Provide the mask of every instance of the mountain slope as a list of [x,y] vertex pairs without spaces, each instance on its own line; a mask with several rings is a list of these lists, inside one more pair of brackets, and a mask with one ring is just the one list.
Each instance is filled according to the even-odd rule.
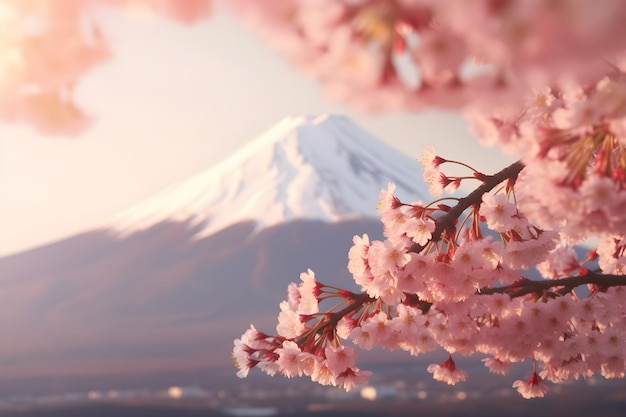
[[[298,280],[300,273],[310,267],[324,283],[356,289],[346,268],[348,250],[354,234],[365,232],[380,237],[380,224],[374,220],[361,219],[336,223],[301,220],[269,227],[249,238],[254,223],[238,223],[206,238],[190,240],[193,230],[185,223],[165,222],[123,239],[115,238],[104,231],[92,231],[46,247],[0,260],[2,275],[0,324],[5,341],[0,353],[3,370],[0,379],[22,376],[142,372],[155,369],[188,369],[229,365],[232,342],[253,322],[268,332],[273,331],[280,301],[285,298],[287,283]],[[54,252],[65,254],[59,260]]]
[[415,160],[386,145],[344,117],[328,115],[287,117],[224,162],[180,184],[173,186],[122,214],[109,227],[120,235],[126,235],[166,220],[187,221],[198,227],[196,238],[207,236],[230,225],[249,220],[256,221],[256,230],[295,219],[308,219],[334,222],[361,217],[376,217],[375,209],[380,189],[386,187],[388,182],[395,182],[398,196],[411,200],[425,198],[426,193],[418,187],[419,165]]
[[373,238],[381,237],[382,228],[375,211],[379,190],[394,181],[403,199],[422,199],[426,192],[410,184],[419,184],[419,166],[414,160],[389,148],[341,116],[288,118],[223,163],[132,208],[111,223],[64,240],[0,260],[0,323],[4,338],[0,359],[3,369],[0,379],[23,377],[148,373],[158,370],[196,369],[229,365],[232,342],[253,322],[270,333],[274,329],[279,302],[285,298],[287,283],[299,280],[299,273],[311,267],[323,283],[356,289],[345,266],[353,235],[367,233]]

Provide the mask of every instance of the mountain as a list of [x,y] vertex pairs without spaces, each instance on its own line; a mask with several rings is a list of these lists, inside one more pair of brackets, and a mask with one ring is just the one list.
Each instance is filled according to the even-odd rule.
[[297,281],[300,273],[311,267],[322,282],[354,288],[345,264],[354,234],[368,233],[374,237],[381,237],[381,226],[375,209],[379,191],[393,181],[401,198],[412,201],[427,198],[417,161],[387,146],[344,117],[327,116],[287,118],[222,163],[178,185],[174,185],[101,226],[58,242],[0,259],[0,325],[3,330],[0,381],[10,381],[13,388],[19,378],[82,378],[106,375],[148,375],[157,371],[173,371],[229,366],[232,341],[252,323],[269,332],[274,330],[279,301],[284,299],[288,282]]
[[380,188],[386,188],[388,182],[396,183],[396,191],[401,198],[413,199],[427,195],[419,183],[419,166],[416,161],[385,144],[360,128],[347,118],[325,114],[320,116],[287,117],[231,157],[220,164],[180,184],[172,186],[120,215],[109,227],[123,237],[165,221],[187,221],[198,228],[196,237],[201,238],[240,222],[252,220],[256,223],[256,230],[297,219],[307,219],[334,222],[364,217],[374,217]]

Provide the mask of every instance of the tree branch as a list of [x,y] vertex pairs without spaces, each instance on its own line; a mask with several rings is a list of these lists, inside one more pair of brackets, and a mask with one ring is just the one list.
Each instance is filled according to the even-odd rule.
[[605,288],[613,286],[626,286],[626,275],[601,274],[596,272],[588,272],[588,274],[551,280],[545,280],[537,281],[525,279],[510,285],[502,287],[486,288],[481,289],[478,294],[491,294],[500,293],[507,294],[512,298],[518,297],[532,293],[540,293],[555,287],[561,287],[568,292],[581,285],[592,284]]
[[[477,188],[465,197],[459,200],[457,204],[448,211],[448,212],[436,219],[436,226],[430,241],[438,241],[445,230],[449,228],[454,227],[455,223],[464,211],[473,205],[482,201],[482,196],[504,181],[516,178],[524,167],[522,161],[517,161],[493,175],[487,176],[484,182]],[[413,244],[408,252],[420,253],[427,245]]]
[[[587,274],[550,280],[542,280],[538,281],[530,280],[525,278],[508,286],[489,288],[483,288],[476,292],[477,295],[506,294],[513,298],[515,298],[534,293],[540,294],[547,290],[557,287],[561,287],[564,292],[559,291],[563,295],[577,287],[588,284],[593,284],[603,288],[607,288],[613,286],[626,286],[626,275],[603,274],[596,272],[588,272]],[[344,308],[336,312],[326,315],[326,320],[318,324],[315,328],[314,333],[320,333],[329,328],[334,328],[340,319],[363,307],[365,304],[377,301],[377,299],[371,297],[365,293],[350,293],[352,302]],[[428,312],[434,303],[420,299],[416,294],[410,293],[405,293],[405,297],[404,304],[420,309],[425,314]]]

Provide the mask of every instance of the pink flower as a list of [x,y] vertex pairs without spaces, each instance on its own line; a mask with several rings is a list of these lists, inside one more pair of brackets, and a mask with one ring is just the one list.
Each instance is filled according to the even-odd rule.
[[422,148],[423,152],[421,157],[420,162],[425,170],[431,169],[438,170],[440,165],[446,161],[445,159],[438,156],[432,146],[426,146]]
[[394,331],[404,340],[408,340],[412,339],[425,329],[426,318],[423,315],[422,311],[416,308],[407,306],[403,304],[401,304],[396,307],[396,312],[397,316],[392,319],[389,326]]
[[290,303],[290,307],[296,311],[300,315],[307,315],[319,313],[319,305],[318,298],[320,291],[319,283],[315,280],[315,276],[313,271],[309,269],[306,273],[302,273],[300,276],[302,282],[297,287],[297,297],[295,297],[295,304]]
[[626,258],[625,254],[626,242],[621,236],[610,236],[603,236],[598,243],[597,251],[599,258],[599,265],[603,272],[606,273],[622,275],[626,274]]
[[256,365],[257,361],[253,360],[250,355],[251,350],[249,346],[246,345],[246,339],[242,337],[242,340],[238,339],[234,339],[234,348],[232,353],[232,357],[235,364],[235,366],[238,370],[237,375],[240,378],[245,378],[248,374],[250,369]]
[[349,260],[347,268],[354,278],[355,282],[359,285],[364,286],[371,282],[373,278],[369,265],[368,258],[367,260],[370,244],[369,238],[367,234],[364,234],[362,238],[358,236],[354,236],[353,241],[354,245],[350,249],[348,255]]
[[355,361],[356,357],[354,349],[351,347],[341,345],[337,347],[327,346],[325,349],[326,363],[330,370],[336,375],[338,375],[347,369],[355,367]]
[[428,190],[430,195],[436,197],[442,194],[444,189],[450,191],[447,187],[453,182],[445,175],[437,169],[428,168],[423,171],[423,180],[428,184],[429,188]]
[[250,369],[256,366],[263,369],[263,364],[273,361],[276,357],[273,351],[278,345],[269,336],[260,332],[252,325],[249,329],[242,335],[240,339],[235,339],[232,357],[236,368],[238,369],[237,376],[243,378],[247,376]]
[[331,385],[336,386],[336,376],[327,364],[327,360],[320,360],[315,363],[315,367],[313,372],[311,375],[311,379],[313,382],[317,382],[322,385]]
[[300,376],[302,375],[302,371],[300,363],[301,362],[300,358],[302,353],[299,347],[295,342],[289,341],[285,341],[281,348],[276,349],[276,353],[278,354],[278,358],[276,362],[279,367],[279,371],[286,377],[290,378],[296,375]]
[[482,199],[482,203],[479,210],[480,215],[485,217],[488,227],[492,230],[499,232],[504,232],[514,228],[519,222],[513,217],[517,215],[517,208],[510,202],[505,194],[501,193],[494,195],[488,193],[484,193]]
[[436,227],[436,223],[430,218],[426,217],[427,218],[422,217],[420,218],[415,218],[410,220],[408,227],[407,236],[411,237],[414,242],[421,246],[425,246],[432,237],[432,233],[434,232]]
[[500,242],[494,242],[490,237],[482,239],[463,242],[456,250],[452,264],[456,268],[463,270],[469,270],[482,269],[492,271],[496,269],[502,260],[502,253],[503,249]]
[[349,334],[349,337],[352,341],[354,343],[362,349],[366,350],[370,350],[379,342],[374,336],[368,329],[361,326],[358,326],[353,328]]
[[292,282],[288,285],[287,290],[287,300],[288,304],[291,309],[296,310],[301,298],[301,295],[299,290],[298,285]]
[[429,274],[429,270],[435,261],[435,257],[433,253],[425,254],[419,254],[411,253],[411,259],[398,275],[398,289],[409,293],[422,294],[426,291],[427,287],[424,277]]
[[408,263],[410,259],[410,255],[406,251],[404,245],[399,244],[387,239],[383,241],[374,241],[370,247],[368,253],[368,263],[374,276],[379,276],[387,272],[394,272]]
[[540,231],[536,237],[531,237],[526,240],[515,240],[507,243],[504,253],[504,264],[514,269],[526,269],[533,267],[539,263],[543,262],[548,255],[550,251],[556,247],[558,236],[557,232],[549,231]]
[[311,269],[306,270],[308,271],[300,274],[301,283],[300,286],[302,291],[310,293],[316,297],[319,295],[319,283],[316,281],[315,274]]
[[357,368],[349,368],[339,374],[336,379],[337,384],[343,388],[347,391],[351,391],[356,385],[361,385],[366,384],[369,376],[373,373],[369,371],[362,371]]
[[267,349],[271,349],[275,346],[267,340],[270,336],[257,330],[254,325],[251,325],[249,329],[242,335],[241,341],[248,345],[253,349],[258,350]]
[[[397,343],[396,334],[391,327],[391,322],[385,312],[378,312],[378,313],[370,317],[363,321],[360,328],[361,330],[361,339],[367,334],[373,340],[376,345],[387,348],[393,349]],[[359,346],[363,345],[359,340]]]
[[302,352],[299,356],[299,368],[301,372],[305,375],[310,376],[314,373],[316,368],[318,364],[322,359],[320,357],[308,352]]
[[534,371],[529,380],[525,381],[521,380],[517,380],[512,384],[513,388],[517,388],[518,392],[525,398],[527,399],[539,397],[544,397],[545,393],[549,390],[548,386],[544,383],[541,377]]
[[379,198],[378,205],[379,215],[384,216],[388,212],[394,210],[399,207],[400,203],[399,199],[393,194],[395,188],[395,184],[389,182],[386,190],[381,190],[379,194]]
[[257,365],[257,367],[267,374],[271,376],[274,376],[278,371],[279,373],[279,366],[276,362],[275,360],[261,360]]
[[450,355],[446,361],[440,365],[434,364],[429,365],[427,369],[428,372],[433,374],[433,379],[440,381],[445,382],[450,385],[454,385],[458,382],[465,381],[467,376],[467,372],[456,368],[455,363]]
[[[579,191],[585,202],[587,210],[591,212],[597,210],[603,210],[612,206],[618,201],[615,197],[620,190],[619,184],[610,178],[604,177],[600,177],[596,175],[591,175],[582,182]],[[620,208],[624,207],[620,204]]]
[[357,322],[356,320],[348,316],[344,316],[338,321],[336,328],[336,332],[337,336],[343,339],[347,339],[352,331],[356,326]]
[[423,153],[420,159],[420,162],[423,167],[423,179],[429,186],[429,193],[433,196],[440,196],[444,189],[452,191],[446,188],[453,182],[440,171],[439,166],[446,161],[446,160],[436,155],[434,148],[431,146],[423,147]]
[[300,319],[300,315],[290,308],[287,302],[283,301],[280,305],[281,311],[278,317],[278,324],[276,328],[278,335],[288,338],[294,338],[300,335],[304,329],[304,325]]
[[546,260],[537,265],[537,270],[541,273],[543,277],[548,278],[555,279],[564,277],[576,270],[580,267],[580,263],[578,261],[576,253],[572,247],[561,244],[551,251]]
[[493,358],[488,358],[482,359],[482,360],[487,368],[488,368],[490,372],[505,375],[507,374],[512,365],[510,362],[504,361],[497,358]]

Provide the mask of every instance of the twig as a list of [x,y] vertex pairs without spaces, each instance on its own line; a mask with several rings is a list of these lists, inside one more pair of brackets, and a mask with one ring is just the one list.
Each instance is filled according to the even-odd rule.
[[[517,161],[493,175],[487,176],[484,182],[478,187],[464,198],[460,199],[456,205],[443,215],[436,219],[436,226],[430,241],[439,241],[443,232],[447,229],[453,227],[461,214],[469,207],[482,201],[482,196],[507,179],[515,179],[524,167],[522,161]],[[408,252],[420,253],[427,245],[413,244]]]

